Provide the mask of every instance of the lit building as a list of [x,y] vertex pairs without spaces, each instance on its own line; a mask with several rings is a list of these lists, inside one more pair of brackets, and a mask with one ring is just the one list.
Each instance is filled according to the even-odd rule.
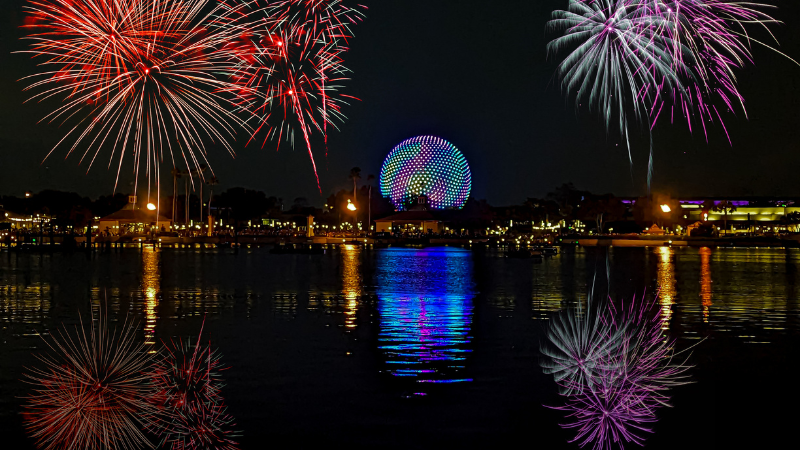
[[[737,232],[762,231],[800,231],[800,199],[760,198],[733,199],[717,198],[701,198],[695,197],[675,200],[680,209],[675,208],[664,216],[669,217],[676,222],[682,222],[686,225],[685,234],[702,227],[703,223],[712,223],[721,228],[727,224],[728,231]],[[625,198],[620,201],[631,209],[646,199]],[[657,207],[660,202],[653,202]]]
[[437,219],[430,211],[403,211],[375,221],[376,227],[376,231],[380,233],[427,233],[440,234],[444,229],[442,221]]
[[0,207],[0,230],[7,229],[37,229],[44,225],[48,225],[51,219],[49,216],[40,214],[30,215],[24,215],[1,209]]
[[137,233],[144,233],[150,230],[150,227],[155,226],[157,230],[171,231],[171,220],[163,216],[157,214],[156,210],[144,210],[136,208],[135,196],[131,196],[131,201],[122,209],[118,211],[100,219],[97,225],[97,230],[102,233],[107,233],[115,235]]
[[[743,201],[741,202],[732,202],[736,207],[736,210],[727,213],[727,221],[744,221],[749,220],[763,222],[779,222],[783,216],[793,213],[800,213],[800,206],[745,206],[748,202]],[[726,216],[724,212],[716,211],[705,211],[699,204],[693,203],[686,203],[682,200],[681,207],[685,215],[689,215],[689,219],[704,219],[714,221],[720,221],[725,220]],[[708,217],[703,217],[706,212]],[[736,204],[742,205],[737,207]]]

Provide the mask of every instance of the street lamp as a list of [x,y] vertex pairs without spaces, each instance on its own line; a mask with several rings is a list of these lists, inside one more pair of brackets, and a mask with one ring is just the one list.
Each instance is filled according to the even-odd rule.
[[152,203],[148,203],[147,205],[147,209],[151,211],[157,210],[156,209],[156,205]]
[[353,223],[353,232],[357,234],[358,233],[357,228],[358,228],[357,223],[357,208],[355,204],[351,202],[352,201],[348,199],[347,209],[350,211],[354,212]]
[[669,213],[671,212],[671,208],[666,204],[662,204],[664,205],[660,205],[661,210],[665,213]]

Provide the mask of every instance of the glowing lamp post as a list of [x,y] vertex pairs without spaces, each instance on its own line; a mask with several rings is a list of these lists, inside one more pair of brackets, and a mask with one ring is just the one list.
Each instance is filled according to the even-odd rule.
[[346,208],[350,211],[354,212],[354,216],[353,229],[354,233],[357,233],[357,208],[355,204],[353,204],[348,198],[348,203]]
[[[667,204],[663,204],[659,206],[663,215],[664,219],[668,219],[670,215],[671,211],[671,207]],[[661,227],[663,228],[665,224],[664,225],[664,220],[662,219]]]
[[[157,223],[158,218],[156,217],[152,223],[151,226],[150,230],[151,238],[153,237],[152,235],[155,231],[156,227],[157,229],[158,221]],[[154,211],[157,209],[156,205],[151,202],[149,202],[146,206],[146,208],[150,211]]]

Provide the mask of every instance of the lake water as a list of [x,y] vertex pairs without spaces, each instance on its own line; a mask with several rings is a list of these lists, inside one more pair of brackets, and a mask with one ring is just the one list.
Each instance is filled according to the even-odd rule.
[[267,249],[126,249],[94,254],[37,254],[0,252],[0,432],[2,448],[33,449],[22,428],[19,404],[28,387],[21,380],[24,367],[38,364],[33,355],[45,349],[41,336],[105,306],[117,323],[129,316],[138,320],[139,338],[156,347],[163,340],[196,336],[205,318],[204,338],[220,349],[226,367],[223,394],[241,432],[241,448],[579,448],[566,442],[572,434],[559,428],[564,414],[542,406],[560,403],[555,383],[539,369],[539,350],[550,316],[585,299],[589,292],[618,299],[659,292],[664,332],[677,339],[678,349],[692,348],[692,384],[674,389],[671,408],[662,409],[646,448],[737,448],[748,437],[769,448],[795,433],[800,398],[795,367],[800,356],[800,301],[798,297],[800,251],[777,249],[650,248],[646,249],[568,249],[541,262],[503,258],[500,253],[453,248],[379,249],[345,246],[321,255],[271,255]]

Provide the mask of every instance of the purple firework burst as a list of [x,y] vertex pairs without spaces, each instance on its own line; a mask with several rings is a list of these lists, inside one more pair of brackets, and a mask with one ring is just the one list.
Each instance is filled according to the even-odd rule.
[[[592,321],[574,319],[576,315],[570,312],[561,313],[554,321],[548,336],[551,343],[556,349],[580,349],[581,352],[542,352],[549,358],[543,364],[546,373],[554,374],[562,395],[566,398],[565,404],[552,408],[565,412],[568,420],[562,427],[577,430],[575,438],[570,442],[578,442],[581,447],[591,444],[594,449],[611,449],[615,444],[623,449],[625,443],[643,445],[646,433],[652,433],[651,424],[657,421],[656,412],[658,408],[669,405],[669,389],[689,382],[685,374],[691,367],[685,361],[676,361],[674,340],[666,339],[661,328],[661,310],[643,299],[635,299],[618,311],[610,301],[599,309]],[[592,370],[577,370],[586,360],[585,355],[592,355]],[[595,324],[588,329],[587,323]]]
[[[560,34],[547,45],[550,54],[566,54],[557,69],[564,91],[575,97],[577,105],[586,105],[602,114],[608,129],[617,128],[621,139],[627,143],[630,161],[630,127],[638,122],[652,130],[661,117],[668,116],[670,121],[685,120],[691,131],[699,122],[708,141],[707,124],[719,123],[729,138],[722,115],[740,110],[746,115],[743,97],[738,89],[735,71],[754,61],[749,47],[755,43],[766,47],[796,62],[770,45],[754,38],[750,28],[761,27],[774,40],[768,26],[779,22],[764,11],[775,7],[766,4],[718,0],[569,0],[568,9],[554,11],[547,28]],[[652,139],[651,135],[651,171],[652,167]]]

